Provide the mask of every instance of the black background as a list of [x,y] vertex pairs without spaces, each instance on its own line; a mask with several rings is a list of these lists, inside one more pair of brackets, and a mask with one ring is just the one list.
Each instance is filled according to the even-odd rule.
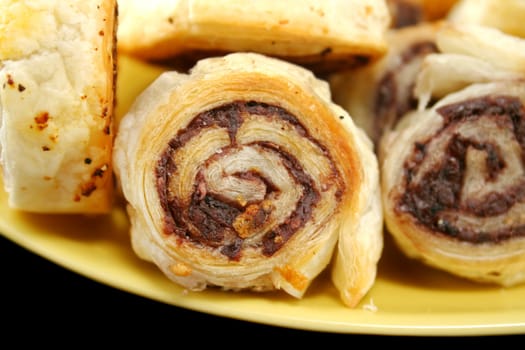
[[272,347],[289,344],[314,346],[314,341],[330,341],[326,343],[319,342],[316,346],[347,347],[365,347],[377,345],[399,346],[414,345],[418,346],[469,345],[483,346],[492,341],[500,345],[513,343],[524,344],[525,335],[448,337],[421,337],[332,333],[299,330],[255,323],[207,314],[161,303],[116,289],[86,278],[41,257],[1,236],[0,241],[2,306],[0,332],[3,341],[14,341],[21,346],[25,344],[81,346],[136,345],[134,346],[160,344],[171,347],[215,346],[236,348],[255,347]]

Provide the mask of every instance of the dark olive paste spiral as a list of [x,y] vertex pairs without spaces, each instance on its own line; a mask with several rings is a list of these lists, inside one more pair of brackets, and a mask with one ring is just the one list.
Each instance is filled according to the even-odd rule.
[[[405,191],[397,201],[396,211],[400,213],[410,213],[418,223],[427,227],[431,230],[464,241],[473,243],[498,242],[512,238],[525,236],[525,224],[523,220],[511,222],[504,227],[491,231],[473,225],[458,227],[440,215],[445,211],[454,211],[456,216],[467,215],[483,218],[504,214],[515,205],[525,201],[525,178],[519,179],[500,191],[491,191],[480,198],[460,200],[461,189],[464,187],[467,149],[472,148],[485,153],[486,159],[484,178],[486,182],[495,181],[507,166],[506,156],[498,145],[489,139],[481,141],[456,133],[449,138],[441,161],[425,171],[417,182],[413,179],[429,155],[427,149],[432,138],[415,144],[410,158],[404,164]],[[491,118],[498,125],[511,130],[521,152],[521,165],[525,170],[525,109],[520,99],[510,96],[488,95],[440,107],[436,110],[444,119],[444,125],[433,137],[440,137],[456,124],[483,118]]]
[[[281,107],[253,101],[235,101],[200,113],[183,129],[179,130],[160,157],[156,169],[157,189],[163,210],[165,214],[164,231],[166,235],[175,234],[181,239],[217,249],[224,255],[233,260],[239,259],[242,253],[244,238],[232,227],[235,219],[240,215],[249,212],[251,225],[259,226],[264,223],[272,209],[258,202],[254,209],[253,203],[239,203],[215,193],[209,193],[202,189],[207,187],[201,170],[196,176],[189,206],[170,193],[170,175],[178,171],[178,167],[172,155],[205,128],[222,128],[228,131],[230,142],[228,146],[215,153],[213,157],[225,157],[238,147],[236,135],[246,116],[253,115],[263,116],[270,119],[278,118],[290,125],[297,134],[309,139],[324,155],[330,159],[329,153],[323,145],[314,139],[296,117]],[[291,214],[282,222],[274,226],[263,235],[257,246],[263,255],[271,256],[283,246],[290,238],[312,218],[312,214],[320,197],[321,186],[302,168],[300,160],[277,144],[268,141],[260,140],[246,145],[250,147],[255,146],[278,154],[284,167],[302,194]],[[263,183],[266,189],[266,195],[276,191],[282,191],[267,176],[256,169],[232,175],[245,181]],[[332,181],[337,182],[337,171],[332,162]],[[207,167],[205,162],[201,168]]]

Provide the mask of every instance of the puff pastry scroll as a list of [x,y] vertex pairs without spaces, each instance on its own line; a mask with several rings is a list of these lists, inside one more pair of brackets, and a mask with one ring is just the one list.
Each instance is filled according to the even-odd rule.
[[225,56],[201,60],[188,74],[166,71],[139,96],[120,124],[115,146],[115,169],[128,205],[133,248],[140,257],[154,263],[173,281],[190,290],[202,290],[208,287],[217,287],[227,290],[267,291],[279,289],[300,299],[315,277],[328,266],[333,266],[333,280],[347,306],[355,307],[374,283],[377,263],[382,249],[382,220],[377,162],[369,139],[354,124],[346,112],[331,102],[327,83],[314,77],[310,71],[287,62],[253,53],[235,53]]
[[121,52],[143,59],[170,61],[183,68],[192,66],[195,61],[201,58],[233,52],[248,51],[274,56],[303,65],[317,72],[322,73],[362,64],[383,55],[387,50],[384,33],[390,22],[390,16],[384,0],[323,0],[254,1],[232,0],[221,1],[207,0],[155,0],[151,1],[135,0],[120,0],[119,5],[119,48]]
[[[392,234],[399,246],[408,256],[419,259],[432,266],[474,281],[495,283],[506,286],[525,282],[525,120],[525,56],[525,41],[488,27],[447,25],[440,30],[436,39],[441,53],[427,55],[418,76],[415,90],[420,102],[419,108],[403,116],[393,129],[382,136],[381,172],[384,213],[387,230]],[[431,97],[438,102],[428,103]]]
[[0,22],[0,160],[8,203],[11,207],[32,212],[53,213],[107,213],[111,208],[113,189],[112,166],[111,159],[113,136],[112,118],[114,103],[116,62],[115,49],[117,4],[112,0],[76,0],[65,3],[57,0],[25,1],[4,0]]

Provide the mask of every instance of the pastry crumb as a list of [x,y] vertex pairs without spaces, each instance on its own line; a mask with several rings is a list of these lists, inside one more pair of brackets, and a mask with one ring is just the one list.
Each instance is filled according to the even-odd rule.
[[364,304],[362,308],[365,310],[373,312],[376,312],[378,309],[376,305],[374,303],[372,298],[370,298],[370,300],[368,304]]

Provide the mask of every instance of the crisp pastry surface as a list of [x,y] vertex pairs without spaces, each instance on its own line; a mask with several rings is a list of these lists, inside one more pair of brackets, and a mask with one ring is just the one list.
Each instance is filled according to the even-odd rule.
[[156,264],[170,279],[191,290],[201,290],[212,286],[230,290],[270,291],[280,289],[300,299],[314,278],[328,266],[333,266],[332,275],[344,304],[354,307],[374,284],[378,259],[382,250],[382,218],[377,162],[369,140],[343,109],[331,102],[327,83],[314,77],[312,72],[288,62],[253,53],[235,53],[225,56],[201,60],[188,74],[166,71],[139,96],[120,124],[115,146],[115,170],[124,195],[128,202],[133,248],[139,256]]
[[119,4],[119,49],[123,52],[145,59],[156,60],[187,60],[191,63],[197,58],[237,51],[250,51],[278,57],[301,64],[320,72],[337,70],[343,67],[358,65],[383,55],[387,49],[383,34],[390,23],[390,16],[384,0],[328,0],[252,1],[230,0],[224,1],[202,0],[155,0],[151,1],[133,0],[121,0]]
[[51,213],[107,213],[111,207],[113,190],[111,157],[113,137],[112,117],[114,102],[116,1],[89,0],[70,1],[66,4],[60,1],[20,1],[2,0],[0,20],[0,162],[9,203],[11,207],[34,212]]

